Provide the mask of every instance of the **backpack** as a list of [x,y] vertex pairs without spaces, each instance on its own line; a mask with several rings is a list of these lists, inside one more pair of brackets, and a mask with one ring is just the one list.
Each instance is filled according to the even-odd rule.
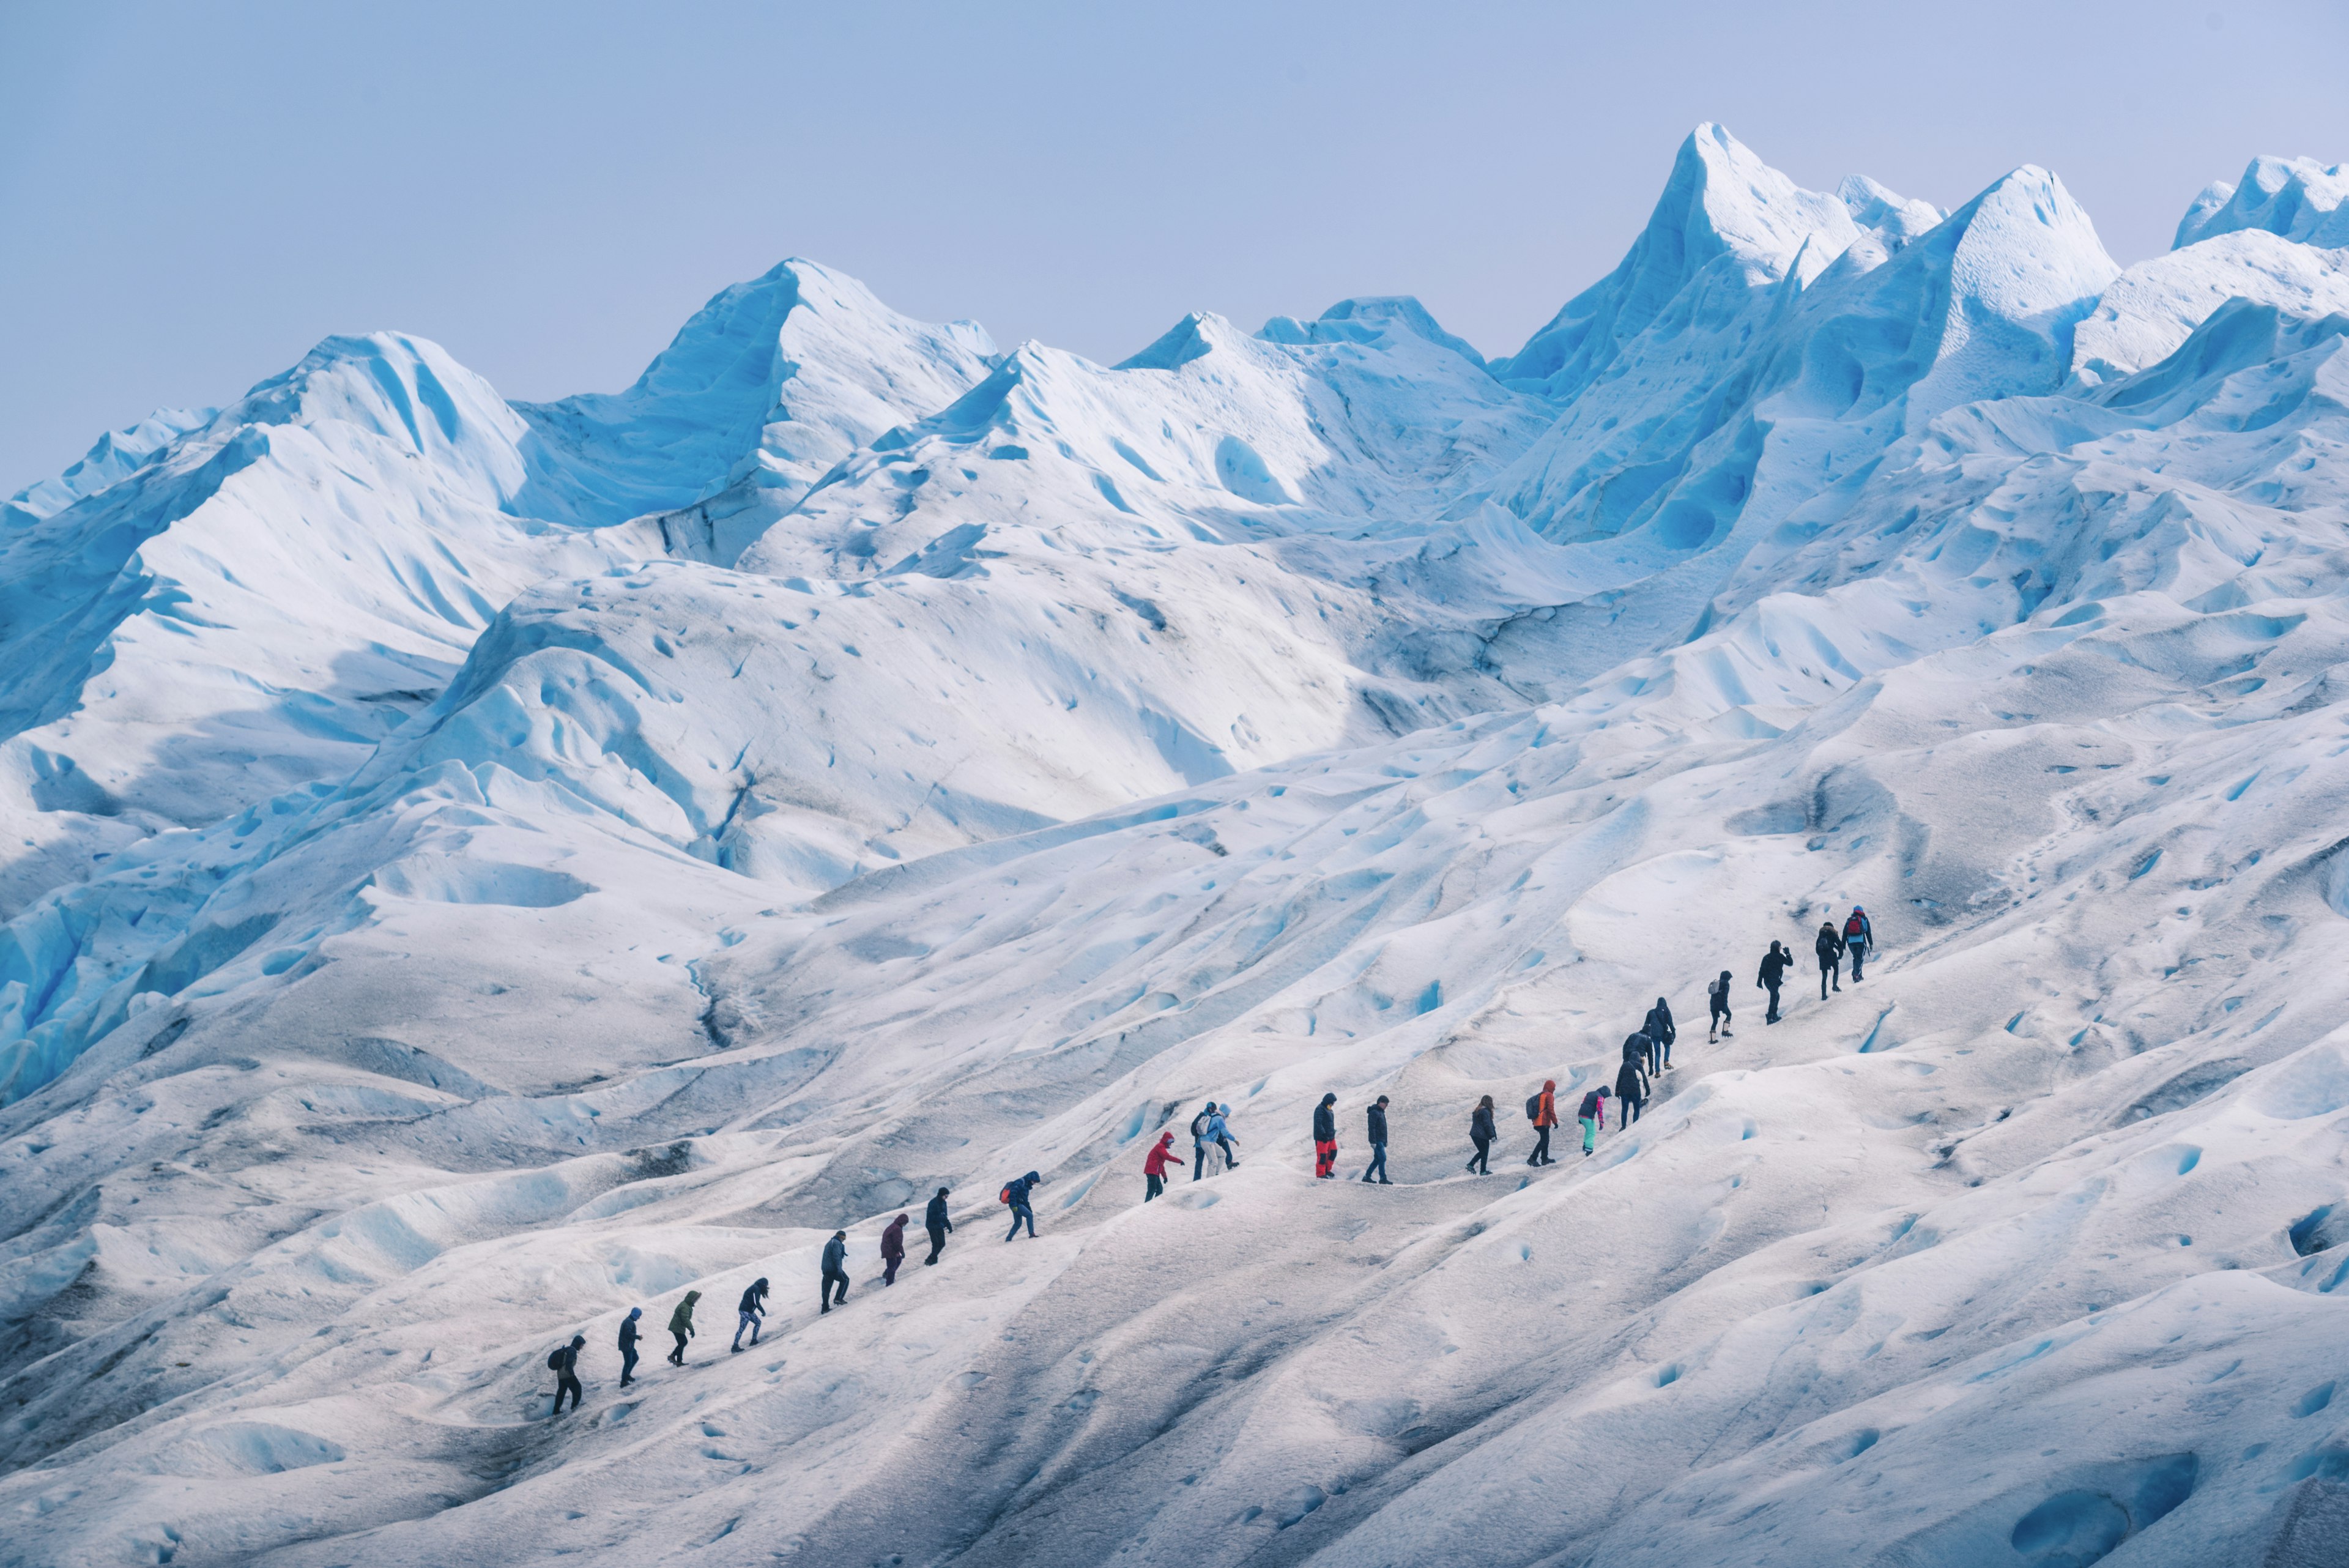
[[546,1360],[547,1369],[560,1371],[562,1367],[563,1348],[559,1347],[550,1353]]
[[1526,1116],[1529,1121],[1538,1121],[1541,1096],[1537,1093],[1527,1099],[1525,1108]]
[[1195,1142],[1204,1142],[1206,1137],[1209,1120],[1207,1113],[1203,1111],[1195,1116],[1190,1126],[1190,1133]]
[[1856,912],[1847,919],[1844,928],[1844,933],[1847,943],[1855,940],[1864,940],[1866,927],[1864,918],[1859,912]]
[[1010,1184],[1006,1184],[999,1193],[999,1201],[1003,1204],[1009,1205],[1013,1200]]
[[1708,995],[1716,998],[1726,999],[1729,990],[1729,982],[1724,979],[1716,981],[1708,987]]

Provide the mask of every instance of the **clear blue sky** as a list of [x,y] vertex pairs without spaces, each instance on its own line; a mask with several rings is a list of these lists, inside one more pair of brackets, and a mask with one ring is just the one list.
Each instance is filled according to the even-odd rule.
[[1031,337],[1106,359],[1137,349],[1188,308],[1218,310],[1248,327],[1360,293],[1411,292],[1487,353],[1510,349],[1630,243],[1689,128],[1713,118],[1802,183],[1824,187],[1851,171],[1949,206],[2026,161],[2058,171],[2124,263],[2160,251],[2193,192],[2262,151],[2349,160],[2349,7],[2335,0],[1986,0],[1970,5],[1219,4],[0,4],[0,495],[71,462],[98,432],[161,405],[223,402],[331,333],[397,327],[435,338],[513,398],[624,386],[708,294],[798,253],[859,275],[896,307],[926,318],[977,317],[1006,345]]

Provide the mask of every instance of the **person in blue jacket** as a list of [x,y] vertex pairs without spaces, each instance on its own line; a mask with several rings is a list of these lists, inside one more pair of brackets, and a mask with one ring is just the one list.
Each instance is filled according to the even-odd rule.
[[1019,1236],[1021,1224],[1024,1219],[1030,1240],[1036,1237],[1035,1224],[1030,1199],[1033,1189],[1042,1184],[1043,1179],[1038,1172],[1032,1170],[1005,1185],[1002,1199],[1010,1210],[1011,1224],[1005,1240],[1009,1242]]
[[1857,984],[1863,979],[1863,965],[1866,955],[1873,950],[1872,929],[1863,907],[1855,904],[1843,927],[1842,939],[1852,965],[1851,977]]
[[638,1359],[637,1345],[639,1334],[636,1324],[643,1313],[641,1307],[631,1309],[620,1326],[617,1342],[623,1360],[622,1375],[619,1386],[625,1388],[633,1382],[633,1372]]

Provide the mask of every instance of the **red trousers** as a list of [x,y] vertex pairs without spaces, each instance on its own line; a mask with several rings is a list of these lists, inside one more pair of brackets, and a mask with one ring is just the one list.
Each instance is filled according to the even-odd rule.
[[1337,1146],[1334,1140],[1327,1141],[1317,1140],[1315,1144],[1317,1178],[1330,1177],[1333,1172],[1337,1155]]

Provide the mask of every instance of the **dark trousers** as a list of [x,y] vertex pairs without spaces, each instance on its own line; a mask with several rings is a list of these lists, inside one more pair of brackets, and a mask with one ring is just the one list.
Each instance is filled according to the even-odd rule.
[[947,1231],[939,1227],[926,1227],[931,1250],[925,1261],[926,1265],[934,1265],[941,1255],[947,1243]]
[[1709,1034],[1716,1036],[1721,1028],[1730,1023],[1732,1017],[1731,1009],[1716,1002],[1712,1005]]
[[1162,1175],[1154,1173],[1145,1173],[1146,1189],[1145,1193],[1145,1202],[1153,1199],[1163,1193],[1164,1189],[1164,1179]]
[[1527,1162],[1530,1166],[1550,1163],[1549,1146],[1552,1126],[1546,1124],[1537,1127],[1537,1142]]
[[632,1343],[622,1349],[623,1364],[620,1386],[625,1387],[632,1382],[634,1369],[638,1360],[638,1352]]
[[671,1330],[675,1342],[675,1347],[667,1359],[673,1365],[683,1366],[688,1344],[688,1335],[687,1332],[678,1330]]
[[1765,1014],[1765,1023],[1774,1023],[1780,1019],[1780,984],[1768,984],[1766,988],[1769,999],[1767,1011]]
[[1028,1228],[1029,1234],[1032,1240],[1036,1233],[1032,1210],[1029,1205],[1023,1203],[1011,1206],[1010,1212],[1011,1222],[1009,1231],[1004,1239],[1008,1241],[1018,1237],[1023,1219]]
[[835,1301],[834,1293],[836,1288],[836,1301],[843,1305],[849,1290],[849,1276],[841,1270],[826,1270],[823,1275],[820,1286],[820,1311],[828,1312]]
[[1387,1145],[1381,1143],[1372,1145],[1372,1158],[1362,1177],[1365,1181],[1372,1180],[1374,1176],[1381,1182],[1388,1181],[1385,1168]]
[[1847,950],[1852,965],[1852,977],[1856,983],[1863,979],[1863,966],[1866,950],[1866,943],[1854,942],[1847,945]]
[[1831,978],[1836,990],[1840,990],[1839,961],[1822,961],[1820,977],[1822,1001],[1827,998]]
[[1206,1173],[1206,1164],[1210,1144],[1195,1141],[1195,1158],[1192,1175],[1195,1182],[1202,1179]]
[[566,1394],[572,1398],[574,1410],[579,1407],[582,1393],[581,1384],[574,1374],[566,1372],[559,1376],[558,1388],[553,1413],[561,1414],[564,1408],[563,1401]]
[[1620,1125],[1627,1127],[1638,1120],[1644,1104],[1644,1098],[1623,1098],[1618,1101],[1620,1108]]
[[1470,1172],[1489,1174],[1488,1158],[1491,1139],[1474,1139],[1475,1153],[1468,1163],[1466,1168]]
[[904,1262],[904,1253],[884,1258],[885,1266],[883,1282],[885,1286],[894,1284],[895,1273]]

